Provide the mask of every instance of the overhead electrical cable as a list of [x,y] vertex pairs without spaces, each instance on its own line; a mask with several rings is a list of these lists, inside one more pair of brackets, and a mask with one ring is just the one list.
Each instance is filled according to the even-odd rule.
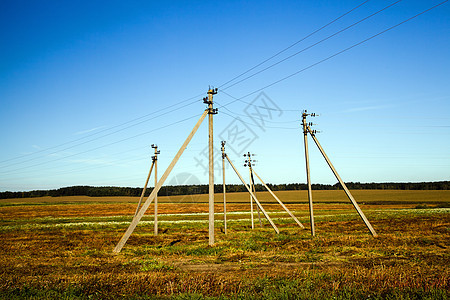
[[220,89],[222,91],[230,88],[251,78],[269,69],[273,68],[273,67],[282,63],[318,45],[331,38],[336,36],[357,25],[382,12],[387,9],[402,1],[403,0],[397,0],[389,5],[354,23],[324,38],[319,41],[292,54],[283,59],[264,68],[228,86],[224,87]]
[[48,161],[40,163],[35,164],[30,166],[21,167],[14,170],[3,172],[0,173],[0,175],[10,174],[12,172],[16,172],[16,171],[30,168],[43,165],[48,163],[62,160],[68,158],[83,154],[103,148],[119,143],[138,137],[154,132],[158,130],[164,129],[173,125],[178,124],[196,117],[200,116],[200,114],[196,114],[196,115],[177,121],[164,126],[159,127],[149,131],[145,132],[129,137],[113,142],[104,145],[89,149],[85,151],[61,157]]
[[[297,130],[300,128],[298,127],[289,127],[273,126],[269,126],[265,125],[264,128],[281,129]],[[244,121],[241,119],[239,119],[241,122],[248,125],[255,127],[259,127],[259,126],[253,123],[248,122]],[[233,115],[222,111],[221,113],[222,113],[236,120],[238,120],[238,119],[237,117]]]
[[[41,153],[80,141],[84,140],[90,137],[96,136],[98,137],[58,150],[45,155],[50,155],[74,148],[107,136],[114,134],[156,118],[156,117],[140,122],[100,136],[98,136],[100,134],[142,119],[178,105],[195,98],[200,97],[203,93],[179,102],[154,112],[123,123],[106,129],[101,130],[86,136],[54,146],[43,149],[17,157],[1,161],[0,163],[11,161],[35,155]],[[277,56],[291,48],[297,44],[318,32],[332,24],[371,0],[367,0],[358,5],[332,21],[323,26],[277,53],[256,66],[252,68],[235,78],[227,82],[228,83],[245,74],[262,64]],[[2,166],[3,167],[9,167],[38,159],[41,157],[36,157],[26,160]],[[195,103],[198,101],[195,101],[171,111],[174,111]],[[168,114],[165,113],[161,115]]]
[[[226,86],[219,91],[235,99],[224,105],[218,106],[232,113],[226,106],[238,101],[254,106],[258,105],[241,100],[247,97],[290,78],[331,59],[391,30],[431,10],[449,1],[447,0],[439,3],[397,24],[386,29],[336,53],[308,66],[241,97],[237,98],[223,91],[223,89],[227,89],[256,75],[320,43],[350,28],[376,14],[401,1],[397,1],[377,12],[316,43],[312,46],[310,46],[268,67],[227,86],[226,85],[234,81],[281,54],[290,49],[302,41],[338,20],[369,1],[367,0],[351,10],[324,26],[267,59],[220,86]],[[177,106],[194,98],[200,97],[203,93],[196,96],[143,116],[106,129],[101,130],[78,139],[17,157],[1,161],[3,163],[24,158],[68,145],[112,130],[135,122]],[[150,133],[199,116],[196,115],[191,117],[142,133],[117,141],[81,152],[58,158],[53,160],[32,165],[9,171],[5,172],[9,174],[18,170],[26,169],[79,155],[99,149]],[[116,133],[148,121],[146,120],[117,130],[88,141],[84,141],[80,143],[52,153],[53,154],[85,144]],[[160,115],[161,116],[193,104],[198,102],[197,100],[193,102],[164,113]],[[236,119],[233,115],[223,112],[224,114]],[[22,163],[36,159],[36,158],[16,163],[17,164]],[[155,116],[149,120],[159,117],[159,116]],[[294,128],[284,128],[288,130]],[[300,110],[291,110],[295,112]]]
[[254,104],[241,100],[263,90],[267,88],[277,84],[294,76],[307,70],[312,68],[337,56],[348,51],[389,31],[407,22],[412,20],[417,17],[430,11],[435,8],[440,6],[449,1],[450,0],[446,0],[439,3],[397,24],[390,27],[355,44],[340,51],[317,62],[310,65],[291,74],[273,82],[263,87],[253,91],[245,95],[238,98],[232,97],[236,99],[221,106],[223,107],[227,106],[238,101],[245,103],[249,105],[254,105]]
[[317,33],[352,12],[363,5],[370,1],[371,0],[366,0],[360,4],[343,14],[325,25],[324,25],[311,33],[305,36],[299,40],[268,58],[254,66],[244,72],[233,78],[224,83],[219,86],[219,89],[222,89],[222,87],[244,75],[260,66],[290,49],[296,45]]
[[[154,117],[128,126],[105,134],[89,140],[61,149],[58,150],[44,155],[51,155],[80,146],[91,142],[96,141],[102,138],[112,135],[130,128],[160,117],[164,116],[173,112],[177,110],[179,110],[187,106],[192,104],[191,102],[190,104],[184,105],[167,112],[158,115]],[[2,166],[2,168],[5,168],[21,164],[41,158],[41,157],[37,156],[39,157],[34,157],[26,160]],[[198,102],[197,100],[194,102]]]
[[[235,100],[230,103],[224,104],[226,105],[221,105],[216,101],[219,105],[218,107],[227,109],[226,106],[237,101],[239,101],[250,105],[256,107],[260,108],[264,108],[265,107],[241,100],[241,98],[238,98],[224,91],[219,91],[222,93],[226,95]],[[287,112],[300,112],[304,110],[296,109],[280,109],[280,111]]]
[[[224,109],[236,116],[239,116],[247,118],[252,118],[251,116],[238,113],[232,111],[227,107],[222,106],[216,99],[215,102],[219,107]],[[275,121],[263,119],[264,122],[281,124],[282,123],[286,124],[291,123],[297,123],[301,121],[300,119],[293,120],[287,121]],[[279,111],[281,112],[285,112],[285,110],[280,109]],[[257,107],[261,108],[263,108],[265,107],[259,106]],[[258,119],[258,117],[254,117],[257,119]],[[296,110],[295,110],[296,112],[298,111]]]
[[[111,161],[111,164],[104,164],[92,166],[86,166],[84,167],[57,172],[44,175],[47,177],[51,177],[64,175],[71,174],[93,170],[97,170],[103,168],[110,167],[113,165],[118,165],[115,163],[128,163],[136,161],[141,161],[149,157],[140,155],[138,158],[131,159],[125,160],[127,161],[121,160]],[[26,177],[18,177],[2,179],[2,181],[11,181],[18,180],[27,179],[35,177],[34,175],[30,175]],[[49,170],[54,168],[49,168],[44,170],[44,172]],[[42,170],[39,170],[39,173],[42,174]],[[57,167],[55,168],[60,168],[61,167]]]
[[[198,98],[204,94],[204,93],[186,99],[172,105],[167,106],[163,108],[142,116],[125,122],[102,130],[96,132],[74,140],[66,142],[30,153],[0,161],[0,163],[4,163],[10,161],[17,160],[22,158],[27,157],[41,153],[64,146],[69,144],[77,142],[102,133],[134,122],[142,119],[156,114],[166,110],[177,106],[193,99]],[[182,106],[172,110],[171,112],[176,111],[183,108],[198,102],[198,100],[194,100]],[[148,120],[142,121],[134,125],[131,125],[126,128],[129,128],[135,126],[153,119],[160,116],[155,117]],[[59,152],[68,149],[68,148],[56,151]],[[27,160],[20,163],[26,162],[31,160]],[[3,166],[1,167],[6,167],[11,165]],[[122,131],[119,130],[115,132]],[[78,145],[85,144],[82,143]],[[106,136],[111,134],[107,134]]]

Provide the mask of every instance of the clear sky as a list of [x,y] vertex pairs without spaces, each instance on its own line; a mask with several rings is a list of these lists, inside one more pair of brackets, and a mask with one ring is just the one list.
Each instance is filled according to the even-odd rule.
[[[334,1],[330,0],[304,1],[42,1],[3,0],[0,4],[0,116],[1,136],[0,159],[0,191],[13,191],[56,188],[75,185],[116,186],[143,186],[151,161],[151,144],[158,144],[160,150],[158,175],[162,174],[206,107],[201,100],[210,86],[219,87],[219,92],[214,98],[219,113],[214,116],[214,139],[216,148],[220,150],[220,140],[227,139],[227,152],[246,179],[249,173],[243,166],[243,152],[257,153],[255,170],[268,183],[306,182],[301,114],[304,109],[321,115],[310,119],[324,149],[345,181],[374,182],[405,182],[450,180],[450,3],[445,3],[406,22],[401,23],[443,1]],[[207,124],[205,120],[166,183],[207,183]],[[336,183],[335,179],[310,138],[311,175],[313,183]],[[221,183],[221,158],[216,154],[216,181]],[[285,51],[233,81],[228,81],[284,50]],[[227,167],[227,183],[238,183],[236,175]],[[241,81],[259,70],[265,71]],[[264,69],[288,57],[284,62]]]

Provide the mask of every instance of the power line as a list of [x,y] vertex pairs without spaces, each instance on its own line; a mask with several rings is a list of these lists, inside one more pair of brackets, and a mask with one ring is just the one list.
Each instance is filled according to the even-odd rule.
[[[55,154],[62,151],[74,148],[110,135],[114,134],[143,123],[169,113],[169,112],[160,115],[120,129],[100,136],[97,136],[100,134],[136,121],[165,110],[173,107],[197,97],[201,96],[202,94],[198,95],[182,101],[173,105],[166,107],[157,111],[132,120],[123,123],[97,132],[91,134],[87,136],[44,149],[28,154],[6,160],[0,161],[2,163],[27,157],[41,153],[80,141],[84,140],[90,137],[96,136],[98,137],[58,150],[47,155]],[[247,73],[258,66],[273,58],[286,51],[307,38],[311,36],[335,22],[351,12],[355,10],[369,1],[367,0],[327,24],[321,27],[315,31],[269,58],[264,61],[251,69],[238,76],[239,77],[244,74]],[[38,159],[40,157],[36,157],[23,161],[2,166],[4,167],[8,167],[24,163]],[[195,101],[171,111],[172,112],[180,109],[197,102]],[[232,85],[234,85],[243,81],[250,77],[244,79]],[[235,78],[227,82],[228,83],[237,78]],[[251,77],[261,72],[251,75]]]
[[5,175],[16,171],[30,168],[57,161],[75,156],[93,151],[113,145],[119,143],[138,137],[148,134],[155,131],[160,130],[191,119],[199,116],[199,114],[196,114],[196,115],[186,118],[158,128],[126,138],[110,143],[97,147],[86,150],[87,151],[80,152],[62,157],[57,158],[49,161],[39,163],[29,166],[22,167],[11,171],[4,172],[0,175]]
[[[178,105],[194,98],[200,97],[203,93],[182,101],[173,105],[164,108],[157,111],[132,120],[123,123],[112,127],[107,129],[102,130],[87,136],[55,146],[40,150],[32,153],[9,159],[1,161],[0,162],[1,163],[26,157],[47,151],[53,149],[88,138],[99,134],[103,132],[111,130],[133,122]],[[353,8],[342,15],[294,43],[267,59],[243,73],[232,79],[223,84],[224,85],[238,78],[270,60],[281,54],[306,39],[334,23],[345,16],[358,8],[371,0],[367,0]],[[151,119],[144,121],[138,123],[102,136],[97,138],[100,138],[111,135],[150,120],[155,119],[151,117]],[[78,144],[59,150],[49,154],[53,154],[79,146],[95,140],[97,139],[91,139],[91,140]],[[179,108],[175,110],[177,110],[197,102],[195,101]],[[33,158],[19,163],[18,164],[24,163],[30,161],[37,159]],[[11,164],[2,167],[12,166],[17,164]]]
[[316,66],[352,49],[366,42],[387,32],[429,11],[449,1],[450,0],[446,0],[439,3],[411,17],[376,34],[338,52],[306,67],[287,76],[273,82],[265,86],[247,94],[239,98],[233,97],[235,100],[221,106],[223,107],[227,106],[238,101],[245,103],[249,105],[254,105],[254,104],[241,100],[260,91],[277,84],[294,76]]
[[[105,164],[78,168],[72,169],[66,171],[62,171],[49,174],[46,175],[46,177],[51,177],[64,175],[71,174],[88,171],[92,170],[96,170],[102,168],[110,167],[114,165],[115,163],[119,162],[124,163],[128,163],[137,161],[141,161],[149,157],[148,155],[142,156],[144,155],[139,155],[141,156],[135,156],[139,158],[137,158],[125,160],[118,160],[112,161],[111,160],[110,165]],[[2,179],[2,183],[4,181],[11,181],[18,180],[27,179],[35,177],[34,175],[30,175],[26,177],[19,177]],[[43,170],[39,170],[40,174],[51,169],[55,169],[56,168],[60,169],[60,167],[51,167],[53,168],[48,168]]]
[[[100,139],[117,133],[138,125],[149,121],[160,117],[181,109],[192,104],[193,103],[188,103],[190,104],[184,105],[182,106],[167,112],[160,114],[159,115],[143,121],[136,123],[109,133],[100,136],[80,143],[70,146],[47,154],[45,155],[50,155],[58,153],[67,150],[95,141]],[[6,165],[2,166],[4,168],[12,166],[21,164],[41,158],[42,157],[37,157],[31,158],[27,160]],[[194,103],[199,101],[196,100]],[[114,126],[117,127],[119,126]]]
[[257,75],[273,67],[306,51],[337,35],[363,22],[376,15],[389,8],[402,1],[403,0],[399,0],[387,6],[358,21],[338,31],[319,41],[309,46],[304,48],[297,52],[283,59],[264,68],[226,87],[221,88],[222,91],[230,88]]
[[[294,76],[315,66],[349,50],[370,40],[411,20],[449,1],[446,0],[412,17],[401,22],[366,39],[332,55],[307,67],[274,82],[264,87],[239,98],[234,97],[223,91],[220,91],[236,100],[221,106],[233,114],[226,106],[238,101],[255,106],[257,105],[241,100],[262,90]],[[187,99],[175,104],[135,119],[123,123],[94,133],[84,137],[55,146],[44,149],[18,157],[0,161],[2,163],[26,157],[54,149],[92,137],[129,124],[179,105],[204,94],[203,94]],[[299,41],[284,49],[268,59],[222,85],[227,84],[246,74],[261,65],[289,49],[303,40],[331,24],[370,0],[367,0],[355,8]],[[92,151],[134,138],[187,120],[194,117],[192,117],[140,134],[118,141],[89,150],[53,160],[55,161]],[[103,137],[108,136],[140,124],[169,113],[169,111],[148,120],[142,121],[136,124],[125,127],[90,140],[69,147],[52,153],[53,154],[85,144],[92,141],[97,140]],[[197,100],[193,102],[173,110],[175,111],[197,102]],[[228,88],[247,79],[246,78],[225,88]],[[31,167],[48,163],[48,162],[28,166]],[[234,116],[224,112],[224,114],[236,119]],[[267,68],[252,75],[251,76],[258,74],[267,69]],[[293,56],[291,56],[271,66],[273,66]],[[346,28],[351,27],[362,21],[360,21]],[[282,110],[285,111],[301,111],[299,110]],[[391,6],[401,1],[400,0],[390,5]],[[33,159],[30,160],[19,162],[22,163],[33,160]],[[297,128],[284,128],[287,129],[299,129]],[[24,169],[29,167],[18,169],[19,170]]]
[[[230,110],[229,108],[223,106],[217,101],[214,102],[218,105],[219,105],[219,107],[224,109],[231,113],[235,116],[239,116],[247,118],[252,118],[251,116],[238,113],[235,112]],[[287,121],[275,121],[263,119],[264,122],[281,124],[282,123],[286,124],[291,123],[297,123],[301,121],[300,119],[293,120]],[[281,109],[279,110],[284,112],[287,110],[281,110]],[[265,107],[257,106],[263,108]],[[298,111],[296,110],[295,110],[296,112]]]
[[[105,129],[96,132],[80,138],[70,141],[61,144],[36,151],[32,153],[26,154],[16,157],[0,161],[0,163],[16,160],[26,157],[34,155],[54,149],[73,143],[77,142],[102,133],[134,122],[166,110],[174,107],[196,98],[198,98],[203,95],[203,93],[186,99],[174,104],[145,115]],[[157,118],[161,115],[142,121],[138,123],[105,135],[99,137],[96,139],[106,136],[116,133],[129,128]],[[165,113],[163,115],[176,111],[193,104],[199,102],[196,100],[189,103]],[[50,154],[54,154],[86,143],[95,140],[94,138],[92,140],[71,146],[67,148],[59,150]],[[30,161],[34,160],[35,158],[24,161],[8,165],[1,167],[6,167]]]
[[223,84],[219,86],[220,90],[225,85],[237,79],[258,67],[262,65],[268,61],[274,58],[288,50],[303,41],[320,31],[324,29],[330,25],[334,23],[348,14],[370,1],[371,0],[366,0],[337,18],[326,24],[309,34],[294,43],[280,51],[268,58],[261,62],[235,77],[229,80]]
[[[219,103],[219,108],[223,108],[228,109],[225,107],[237,101],[239,101],[245,103],[252,106],[259,107],[261,107],[252,103],[241,100],[243,98],[238,98],[224,91],[219,90],[219,93],[222,93],[226,95],[235,100],[230,103],[224,104],[226,105],[220,105]],[[280,111],[287,112],[300,112],[304,110],[297,109],[299,110],[289,109],[280,109]]]
[[[281,129],[297,130],[300,128],[298,127],[289,127],[271,126],[264,126],[264,128]],[[238,118],[233,115],[222,111],[221,113],[231,117],[232,118],[236,120],[238,120]],[[247,121],[240,120],[240,122],[241,122],[248,125],[253,126],[258,126],[253,123],[245,122]]]

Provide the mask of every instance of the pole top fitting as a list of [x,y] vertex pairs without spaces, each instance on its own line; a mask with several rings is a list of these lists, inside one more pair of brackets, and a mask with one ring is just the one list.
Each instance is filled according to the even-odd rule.
[[157,159],[157,155],[160,154],[160,150],[158,150],[158,146],[156,144],[152,144],[151,147],[152,148],[154,149],[154,156],[151,157],[153,161],[156,161]]
[[217,94],[218,89],[216,87],[215,89],[210,87],[209,88],[207,93],[208,95],[208,97],[204,97],[203,99],[203,103],[208,105],[210,109],[209,114],[217,114],[217,109],[212,109],[213,99],[213,95]]
[[151,148],[155,149],[154,152],[154,154],[160,154],[160,150],[156,150],[158,149],[158,146],[156,144],[152,144],[151,147]]
[[224,159],[226,158],[225,149],[225,147],[226,141],[221,141],[221,145],[222,157]]
[[212,95],[217,94],[218,90],[218,88],[213,88],[209,87],[207,94],[211,94]]
[[320,115],[317,114],[315,113],[307,113],[307,110],[303,110],[302,112],[302,116],[304,120],[307,116],[315,117]]
[[257,161],[253,159],[252,160],[252,156],[255,156],[255,154],[250,154],[252,153],[248,152],[245,154],[242,155],[247,158],[244,162],[244,167],[245,167],[249,166],[247,167],[253,168],[251,167],[256,165],[253,163]]

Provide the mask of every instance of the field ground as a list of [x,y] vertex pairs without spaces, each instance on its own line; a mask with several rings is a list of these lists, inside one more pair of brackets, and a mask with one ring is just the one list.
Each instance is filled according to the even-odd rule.
[[112,250],[128,226],[137,204],[137,198],[110,197],[97,198],[81,197],[14,199],[0,199],[0,299],[202,299],[206,298],[217,299],[447,299],[449,295],[450,235],[450,191],[381,191],[359,190],[352,192],[379,235],[377,239],[371,236],[342,191],[313,191],[316,237],[312,238],[309,231],[309,214],[305,191],[285,191],[276,193],[308,229],[303,230],[265,193],[258,193],[258,197],[280,230],[280,234],[276,234],[265,219],[261,229],[255,211],[255,229],[251,230],[248,193],[227,194],[228,228],[227,236],[223,232],[223,206],[220,202],[222,195],[216,195],[216,244],[212,247],[208,246],[207,195],[159,197],[159,236],[153,234],[153,204],[119,255],[113,254]]

